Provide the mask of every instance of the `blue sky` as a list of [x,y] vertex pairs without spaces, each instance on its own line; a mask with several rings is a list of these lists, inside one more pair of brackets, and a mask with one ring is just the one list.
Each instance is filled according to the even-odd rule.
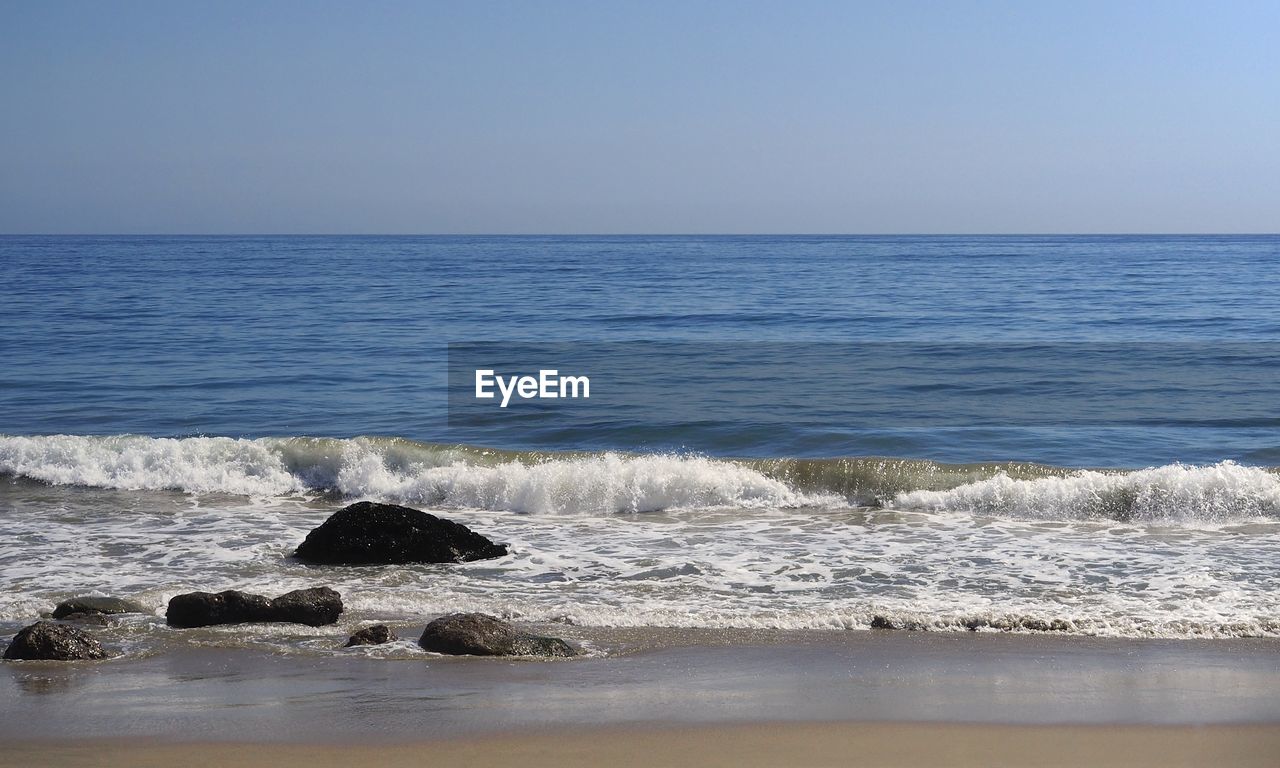
[[1280,3],[1076,2],[482,2],[0,2],[0,232],[278,233],[591,233],[1276,232],[1280,225]]

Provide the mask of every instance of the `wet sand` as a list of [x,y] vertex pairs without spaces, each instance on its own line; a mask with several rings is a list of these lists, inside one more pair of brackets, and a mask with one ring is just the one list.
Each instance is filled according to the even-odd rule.
[[844,723],[760,724],[689,728],[616,729],[392,745],[268,745],[239,743],[169,744],[114,741],[64,744],[8,744],[0,755],[0,766],[46,765],[157,768],[218,766],[298,768],[361,765],[519,766],[529,768],[696,766],[759,768],[839,766],[1110,766],[1166,768],[1181,766],[1274,766],[1280,750],[1280,726],[1159,727],[1039,726]]
[[151,656],[87,663],[5,663],[1,672],[11,683],[0,688],[0,765],[321,765],[375,762],[393,765],[449,760],[461,765],[780,765],[873,764],[1162,765],[1273,765],[1280,746],[1280,640],[1117,640],[1081,637],[880,631],[736,632],[567,629],[600,655],[555,661],[437,657],[401,648],[280,654],[258,648],[176,647]]

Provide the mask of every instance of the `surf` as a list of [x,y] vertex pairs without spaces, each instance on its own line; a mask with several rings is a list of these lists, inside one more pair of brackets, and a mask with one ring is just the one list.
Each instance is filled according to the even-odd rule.
[[19,436],[0,436],[0,474],[56,485],[266,497],[324,494],[411,503],[437,508],[466,508],[534,514],[606,514],[706,508],[817,508],[870,507],[929,513],[955,513],[1042,520],[1094,520],[1208,523],[1280,518],[1280,476],[1275,468],[1252,467],[1228,461],[1207,465],[1173,464],[1143,469],[1079,469],[1018,462],[951,464],[912,458],[857,457],[822,459],[738,459],[671,453],[523,451],[423,442],[393,437],[158,438],[136,435],[95,436],[73,435]]

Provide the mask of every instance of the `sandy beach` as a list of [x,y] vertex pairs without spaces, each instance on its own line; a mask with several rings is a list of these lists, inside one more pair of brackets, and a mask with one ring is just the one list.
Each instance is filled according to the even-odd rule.
[[11,682],[0,694],[0,765],[343,765],[351,763],[556,766],[601,765],[1271,765],[1280,746],[1280,645],[1272,640],[1138,640],[979,633],[641,631],[570,628],[597,655],[568,662],[383,655],[373,651],[285,656],[251,648],[191,647],[152,657],[85,664],[20,663],[3,666]]
[[1280,726],[1163,727],[930,725],[897,723],[827,723],[793,724],[763,723],[746,725],[692,728],[615,729],[464,740],[444,740],[392,746],[351,745],[335,746],[222,743],[169,744],[108,741],[66,744],[20,743],[7,745],[0,755],[0,767],[34,765],[167,767],[178,764],[190,766],[278,766],[282,768],[368,764],[391,766],[427,765],[556,767],[599,766],[797,766],[1131,766],[1273,766],[1280,743]]

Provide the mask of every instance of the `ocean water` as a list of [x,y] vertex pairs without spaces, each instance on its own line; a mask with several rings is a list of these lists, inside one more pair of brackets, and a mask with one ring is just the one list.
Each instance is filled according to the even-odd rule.
[[[0,237],[0,626],[10,632],[74,593],[134,596],[156,612],[102,630],[118,646],[141,653],[176,640],[161,618],[168,598],[182,591],[236,588],[269,593],[325,582],[340,590],[349,609],[340,626],[201,630],[201,643],[262,643],[284,652],[327,652],[350,628],[370,620],[414,621],[452,610],[482,610],[522,620],[580,625],[868,629],[875,617],[918,629],[1177,637],[1280,636],[1280,393],[1280,237]],[[339,568],[306,567],[288,556],[309,530],[343,505],[362,498],[393,501],[444,514],[511,546],[509,558],[460,565]],[[508,351],[561,349],[561,364],[595,360],[610,372],[637,372],[637,381],[563,408],[459,409],[450,373],[465,346],[497,343]]]

